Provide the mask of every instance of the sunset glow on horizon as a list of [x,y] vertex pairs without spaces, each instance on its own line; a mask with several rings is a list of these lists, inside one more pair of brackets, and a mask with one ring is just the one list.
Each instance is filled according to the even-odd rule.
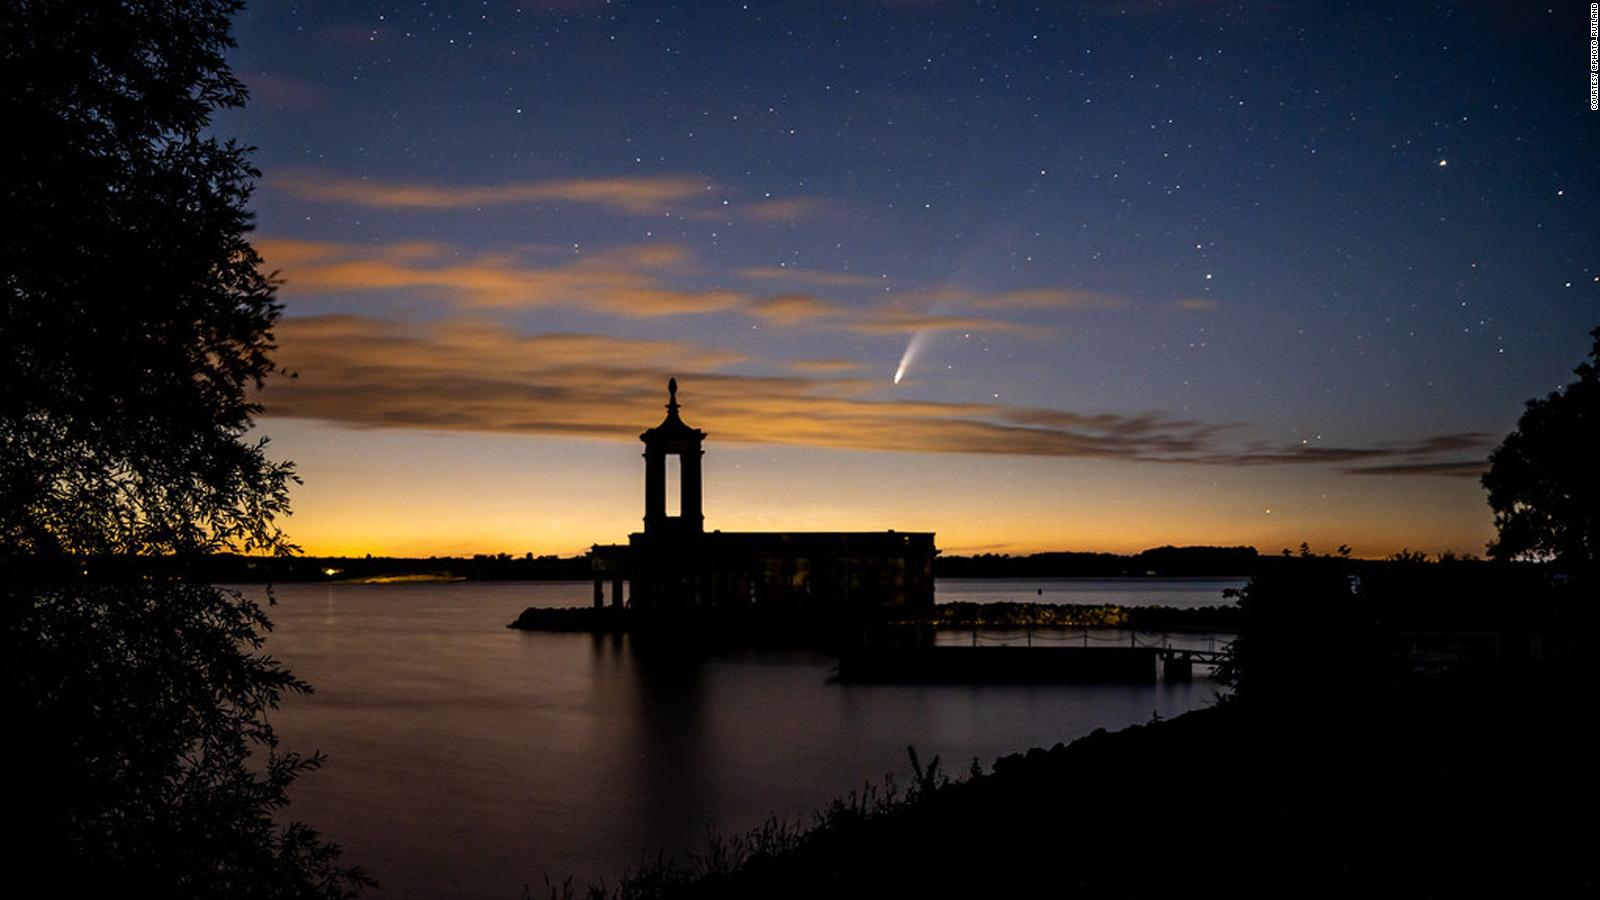
[[[1141,464],[956,455],[935,456],[728,444],[710,435],[706,455],[706,529],[796,531],[872,530],[933,531],[944,554],[1025,553],[1064,550],[1129,553],[1161,545],[1251,545],[1268,554],[1306,541],[1324,553],[1349,543],[1361,557],[1379,557],[1401,549],[1478,554],[1492,532],[1481,496],[1442,497],[1427,490],[1430,479],[1406,479],[1406,491],[1370,478],[1331,498],[1286,470],[1269,474],[1184,467],[1145,471]],[[274,449],[299,461],[307,483],[299,488],[288,530],[311,556],[468,556],[478,553],[581,555],[591,544],[623,542],[641,523],[644,472],[636,445],[607,440],[391,431],[355,431],[335,426],[278,421]],[[1418,537],[1407,511],[1455,502],[1438,513],[1451,527]],[[454,458],[459,471],[444,480],[424,476]],[[1267,491],[1278,508],[1259,507],[1257,491]],[[1378,528],[1362,520],[1382,509],[1385,520]],[[685,418],[698,425],[688,404]]]

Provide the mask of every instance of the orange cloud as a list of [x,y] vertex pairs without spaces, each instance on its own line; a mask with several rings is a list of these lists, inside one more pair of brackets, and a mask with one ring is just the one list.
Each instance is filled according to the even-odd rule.
[[269,269],[300,265],[338,257],[345,252],[344,244],[279,238],[257,238],[252,244]]
[[790,368],[799,372],[824,374],[854,371],[865,367],[862,363],[853,360],[839,359],[815,359],[813,360],[796,360],[787,364]]
[[595,296],[588,303],[589,307],[614,314],[635,317],[651,317],[692,314],[703,314],[738,309],[747,305],[747,298],[740,293],[719,290],[701,291],[683,291],[658,288],[615,289]]
[[[596,435],[628,440],[659,413],[660,393],[668,375],[679,375],[697,422],[726,440],[872,449],[1059,455],[1143,455],[1138,443],[1161,433],[1154,424],[1131,436],[1105,426],[1107,418],[1062,419],[1052,428],[1006,422],[1013,412],[1001,406],[859,399],[866,383],[851,379],[734,375],[722,371],[743,357],[675,342],[616,339],[597,335],[519,335],[501,327],[477,323],[453,323],[428,329],[363,316],[285,318],[278,324],[279,362],[300,376],[263,393],[268,415],[328,420],[356,426]],[[1196,439],[1166,434],[1161,445],[1188,446]]]
[[531,180],[482,185],[452,185],[416,182],[394,182],[338,175],[312,170],[292,170],[268,178],[267,187],[307,201],[385,209],[419,209],[430,210],[475,209],[491,206],[564,203],[594,206],[629,215],[661,215],[670,213],[697,219],[737,216],[760,222],[789,222],[824,214],[832,207],[818,198],[777,198],[744,203],[728,200],[729,190],[703,177],[686,174]]
[[282,268],[286,292],[301,294],[386,291],[434,292],[455,303],[472,306],[539,308],[553,306],[574,306],[623,316],[648,317],[716,312],[739,308],[748,301],[743,294],[721,290],[694,291],[665,287],[654,274],[637,269],[668,269],[681,266],[689,257],[681,246],[658,244],[620,248],[569,258],[564,265],[526,265],[513,256],[489,254],[458,262],[459,254],[444,246],[422,242],[361,246],[268,239],[256,242],[269,267]]
[[1181,311],[1208,311],[1218,309],[1221,305],[1218,300],[1211,298],[1183,298],[1172,301],[1168,304],[1170,308]]
[[[846,304],[816,293],[794,292],[757,298],[741,290],[688,288],[668,282],[706,273],[685,246],[669,243],[626,245],[585,252],[564,251],[558,261],[526,262],[522,256],[548,257],[553,248],[537,247],[517,253],[470,253],[449,245],[423,241],[363,245],[267,238],[256,243],[269,268],[281,271],[286,293],[305,295],[363,292],[409,293],[435,297],[463,306],[533,309],[562,306],[628,317],[652,317],[737,312],[785,327],[818,327],[871,335],[890,336],[942,331],[1031,334],[1049,333],[1048,326],[1013,322],[1007,314],[1042,309],[1104,309],[1125,304],[1120,298],[1070,289],[1046,288],[987,293],[955,285],[894,294],[891,308],[882,292],[869,292],[866,300]],[[856,287],[873,280],[861,276],[783,268],[740,269],[739,274],[757,280],[787,279]],[[929,309],[968,310],[955,313],[932,313]]]
[[780,325],[789,326],[816,319],[839,315],[845,311],[843,307],[829,300],[807,294],[784,294],[753,301],[746,310],[751,314]]
[[567,179],[513,182],[496,185],[461,186],[412,183],[392,183],[303,171],[279,175],[267,181],[270,187],[310,201],[382,208],[456,209],[499,205],[564,202],[595,205],[630,214],[659,214],[679,206],[701,202],[715,187],[705,179],[681,175]]
[[264,238],[256,243],[269,268],[282,269],[286,293],[305,295],[359,292],[421,292],[464,306],[518,308],[573,307],[620,316],[645,318],[735,311],[786,327],[818,323],[863,334],[896,335],[927,331],[1024,331],[1023,326],[991,317],[927,315],[864,305],[847,306],[824,297],[794,292],[756,299],[740,291],[721,289],[689,290],[664,283],[663,274],[692,272],[695,267],[686,247],[662,243],[618,247],[567,256],[558,264],[529,264],[505,252],[469,256],[449,246],[420,241],[367,246]]
[[803,197],[765,200],[745,205],[741,209],[744,214],[759,221],[777,223],[790,222],[802,219],[811,219],[827,214],[832,207],[820,199]]
[[675,269],[683,268],[690,262],[691,256],[689,249],[679,244],[661,243],[624,246],[583,254],[577,264],[591,268],[630,268]]
[[[267,415],[332,421],[350,426],[580,435],[630,440],[657,418],[666,377],[677,375],[691,419],[721,440],[874,450],[1088,457],[1223,465],[1332,464],[1377,474],[1459,474],[1461,455],[1488,440],[1480,434],[1449,434],[1407,443],[1339,448],[1231,444],[1239,424],[1210,423],[1156,414],[1084,413],[993,404],[895,400],[883,380],[732,374],[727,368],[748,361],[738,354],[669,341],[622,339],[590,334],[520,334],[494,324],[455,322],[427,327],[359,316],[288,317],[278,325],[279,363],[300,374],[294,381],[272,385],[262,396]],[[792,364],[797,371],[842,370],[844,361],[813,361],[821,365]]]
[[366,245],[354,245],[331,242],[265,237],[254,240],[253,245],[268,267],[275,268],[295,267],[357,257],[395,261],[412,262],[447,259],[455,255],[451,247],[435,242],[411,241]]

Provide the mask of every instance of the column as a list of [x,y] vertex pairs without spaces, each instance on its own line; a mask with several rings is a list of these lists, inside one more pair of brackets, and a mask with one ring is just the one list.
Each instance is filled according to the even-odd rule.
[[663,453],[653,450],[648,450],[644,455],[646,468],[645,477],[645,512],[644,519],[646,531],[665,517],[665,457]]
[[700,449],[688,449],[681,454],[681,494],[680,511],[686,528],[695,533],[703,530],[701,459],[704,454]]

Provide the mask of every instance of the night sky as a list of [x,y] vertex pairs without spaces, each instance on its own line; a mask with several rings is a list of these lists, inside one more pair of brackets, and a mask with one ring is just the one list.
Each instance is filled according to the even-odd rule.
[[1207,2],[1043,4],[948,2],[253,4],[239,19],[233,64],[254,98],[216,128],[258,148],[257,247],[283,278],[279,361],[299,376],[268,386],[261,429],[305,477],[288,530],[310,553],[572,553],[638,529],[643,490],[638,432],[660,420],[667,376],[678,376],[685,420],[707,431],[707,528],[935,530],[945,552],[1138,549],[1165,543],[1350,546],[1362,557],[1408,548],[1480,553],[1493,528],[1477,475],[1528,399],[1570,381],[1600,319],[1600,114],[1588,110],[1588,4]]

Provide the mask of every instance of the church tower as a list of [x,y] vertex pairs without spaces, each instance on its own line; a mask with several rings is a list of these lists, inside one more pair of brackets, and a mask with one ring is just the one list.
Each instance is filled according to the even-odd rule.
[[[645,446],[645,501],[644,534],[651,537],[671,538],[697,536],[703,533],[701,461],[703,454],[702,445],[707,433],[687,425],[679,416],[679,405],[676,399],[677,381],[673,378],[668,382],[669,396],[666,419],[640,436]],[[669,485],[669,466],[676,470],[679,499],[675,515],[669,515],[668,495]]]

